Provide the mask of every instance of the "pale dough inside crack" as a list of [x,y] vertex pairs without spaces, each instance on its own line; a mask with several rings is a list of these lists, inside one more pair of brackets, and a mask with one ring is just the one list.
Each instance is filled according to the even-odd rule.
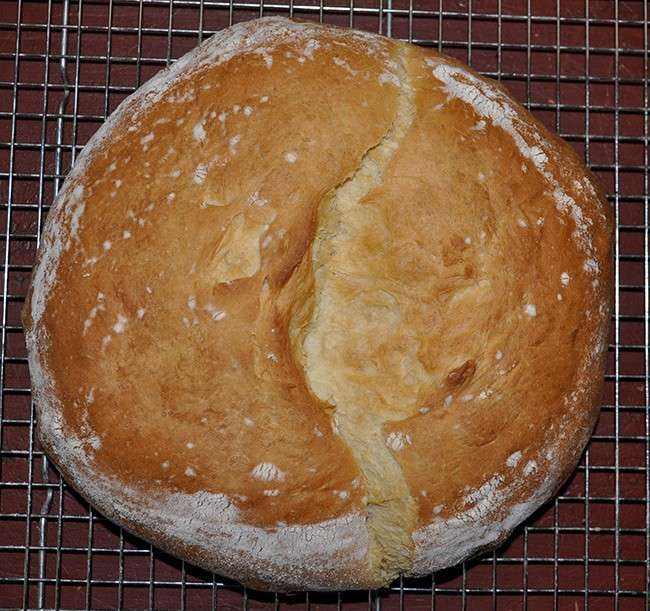
[[382,140],[367,152],[354,174],[330,193],[320,205],[318,229],[311,249],[314,290],[310,298],[294,316],[289,330],[295,354],[303,366],[308,386],[318,398],[334,407],[335,423],[359,464],[367,481],[368,495],[371,570],[380,574],[384,582],[412,568],[413,544],[411,536],[416,520],[416,507],[400,467],[387,446],[383,425],[386,421],[402,419],[412,414],[418,407],[416,394],[403,392],[405,380],[426,377],[427,373],[418,359],[418,341],[397,341],[404,330],[399,300],[392,294],[386,280],[369,267],[367,258],[360,251],[369,247],[363,240],[383,227],[381,206],[373,204],[373,190],[381,187],[385,171],[413,121],[414,115],[414,93],[400,56],[401,86],[395,119]]

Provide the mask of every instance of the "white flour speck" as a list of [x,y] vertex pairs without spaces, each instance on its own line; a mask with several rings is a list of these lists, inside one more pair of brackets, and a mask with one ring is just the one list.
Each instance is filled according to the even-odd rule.
[[288,163],[292,164],[296,162],[297,160],[297,154],[294,152],[290,151],[285,154],[285,158]]
[[503,358],[503,353],[501,351],[497,351],[495,355],[496,360],[499,361]]
[[401,83],[400,79],[394,74],[389,72],[384,72],[378,76],[379,85],[390,84],[396,87],[400,87]]
[[194,477],[196,474],[196,472],[192,467],[188,466],[185,470],[184,472],[186,476],[190,477]]
[[202,184],[207,176],[207,164],[198,164],[195,170],[193,177],[193,182],[197,184]]
[[102,292],[98,292],[95,305],[91,309],[89,313],[88,317],[84,322],[84,329],[83,334],[85,335],[89,329],[92,325],[95,318],[100,311],[104,311],[105,307],[104,303],[105,297]]
[[112,242],[108,240],[107,240],[103,242],[103,249],[106,251],[110,250],[112,247]]
[[124,230],[122,234],[123,239],[127,239],[131,238],[132,235],[130,231],[128,230]]
[[271,497],[278,496],[281,492],[277,489],[266,489],[263,491],[263,495]]
[[320,43],[314,39],[310,39],[303,50],[303,55],[309,59],[313,61],[313,55],[315,50],[316,50],[320,47]]
[[128,320],[124,315],[118,314],[116,323],[112,326],[113,331],[118,334],[122,334],[125,331]]
[[353,76],[357,74],[357,71],[352,68],[347,61],[339,57],[333,57],[333,63],[338,66],[342,68],[351,75]]
[[523,470],[523,475],[527,476],[531,474],[537,470],[537,464],[535,461],[531,460],[526,465]]
[[507,458],[506,462],[507,466],[514,468],[519,462],[521,460],[522,456],[522,452],[520,451],[516,451]]
[[192,131],[194,139],[200,142],[204,141],[206,137],[206,132],[201,122],[195,124]]
[[567,286],[569,285],[570,279],[570,275],[566,272],[562,272],[561,276],[560,277],[562,285]]
[[285,481],[286,474],[280,470],[274,463],[264,462],[256,465],[251,472],[251,477],[261,481]]
[[537,313],[536,306],[533,304],[526,304],[524,308],[525,313],[530,317],[532,318],[536,317]]
[[214,321],[218,321],[222,320],[226,318],[226,312],[222,310],[217,309],[214,305],[209,303],[205,306],[205,310],[209,313]]
[[145,308],[141,307],[137,309],[137,317],[138,319],[142,319],[144,316],[145,312]]
[[386,439],[386,445],[394,451],[398,451],[402,450],[405,446],[411,444],[411,440],[409,435],[402,432],[391,432]]
[[339,425],[337,416],[334,414],[331,419],[331,426],[334,433],[334,434],[339,435],[340,433]]
[[254,54],[260,55],[263,59],[267,68],[270,69],[273,65],[273,58],[268,49],[266,48],[258,48],[253,51]]
[[248,201],[249,205],[259,207],[264,207],[268,202],[267,200],[260,196],[259,190],[249,195]]

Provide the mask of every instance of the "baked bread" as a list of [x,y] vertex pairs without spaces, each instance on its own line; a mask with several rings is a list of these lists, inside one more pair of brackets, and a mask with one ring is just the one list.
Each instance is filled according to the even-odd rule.
[[385,585],[400,574],[426,574],[498,545],[514,527],[552,496],[576,465],[598,415],[611,303],[611,216],[606,200],[571,148],[544,128],[500,87],[449,57],[367,33],[271,18],[238,25],[219,33],[148,82],[120,106],[84,148],[48,216],[24,317],[41,444],[69,483],[110,519],[173,554],[254,587],[279,590],[367,588]]

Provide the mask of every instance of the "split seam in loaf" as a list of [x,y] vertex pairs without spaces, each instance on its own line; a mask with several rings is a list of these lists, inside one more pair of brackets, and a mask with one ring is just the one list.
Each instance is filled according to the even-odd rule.
[[308,385],[318,398],[335,406],[334,417],[341,435],[351,450],[366,479],[368,490],[368,512],[367,525],[370,543],[370,570],[382,584],[412,570],[413,561],[413,543],[411,535],[416,523],[416,508],[401,468],[387,446],[383,429],[385,421],[355,401],[342,387],[327,381],[320,374],[322,359],[319,346],[332,339],[328,332],[333,317],[339,317],[341,308],[336,307],[337,292],[333,285],[336,277],[345,274],[345,270],[337,269],[331,253],[344,247],[351,214],[357,213],[360,206],[370,214],[372,191],[381,186],[386,170],[413,122],[415,112],[414,93],[406,65],[406,48],[400,47],[395,55],[395,69],[402,82],[398,92],[396,114],[383,138],[365,153],[355,171],[324,198],[320,205],[318,223],[312,251],[314,280],[314,306],[312,318],[301,337],[296,353],[303,355],[303,367]]

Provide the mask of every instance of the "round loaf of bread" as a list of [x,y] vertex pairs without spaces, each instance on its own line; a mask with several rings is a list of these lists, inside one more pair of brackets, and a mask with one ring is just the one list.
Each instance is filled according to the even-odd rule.
[[174,555],[254,587],[279,590],[368,588],[384,585],[399,575],[424,575],[500,544],[519,523],[550,498],[575,467],[598,415],[611,304],[611,218],[606,199],[570,147],[543,127],[499,86],[449,57],[367,33],[271,18],[237,25],[214,36],[147,83],[123,103],[83,149],[48,217],[24,315],[41,444],[69,483],[110,519]]

